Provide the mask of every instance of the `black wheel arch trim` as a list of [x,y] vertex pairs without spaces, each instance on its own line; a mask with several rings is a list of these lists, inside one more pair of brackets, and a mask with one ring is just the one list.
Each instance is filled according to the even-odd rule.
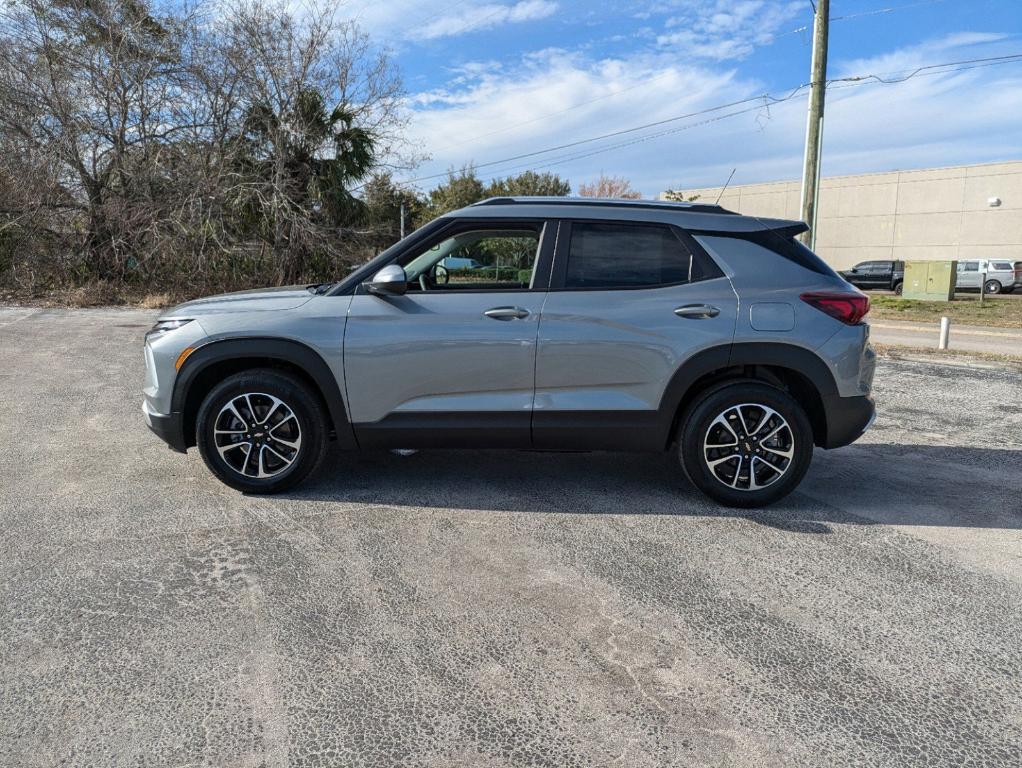
[[213,365],[233,359],[256,358],[286,363],[295,366],[308,376],[319,389],[330,416],[337,443],[343,448],[356,448],[357,444],[336,378],[323,357],[308,345],[294,340],[271,337],[232,337],[211,340],[198,347],[185,361],[177,375],[174,386],[171,406],[174,417],[181,421],[181,432],[185,431],[185,412],[189,391],[201,373]]
[[682,363],[667,385],[658,410],[663,446],[671,439],[679,411],[686,402],[693,386],[701,379],[717,371],[740,366],[771,366],[788,369],[800,374],[810,382],[819,396],[824,413],[826,435],[820,442],[826,447],[831,447],[830,426],[834,419],[830,411],[841,400],[834,377],[826,363],[814,351],[793,345],[773,342],[736,342],[703,349]]

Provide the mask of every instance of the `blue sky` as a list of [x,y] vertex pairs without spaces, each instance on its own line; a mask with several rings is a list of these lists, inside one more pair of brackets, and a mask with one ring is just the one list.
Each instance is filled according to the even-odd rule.
[[[576,185],[603,172],[627,177],[648,197],[668,187],[686,188],[722,183],[736,166],[735,184],[799,177],[805,128],[805,94],[770,106],[763,99],[681,120],[670,119],[768,93],[780,97],[808,79],[812,15],[810,0],[412,0],[354,0],[346,6],[377,43],[392,50],[408,91],[409,141],[430,158],[398,178],[423,177],[471,162],[482,164],[659,121],[664,125],[550,153],[480,168],[482,177],[500,176],[530,168],[555,171]],[[826,175],[1022,159],[1022,62],[950,72],[930,70],[901,84],[835,82],[828,95],[823,168]],[[829,78],[874,74],[897,78],[920,66],[1022,53],[1022,0],[833,0]]]

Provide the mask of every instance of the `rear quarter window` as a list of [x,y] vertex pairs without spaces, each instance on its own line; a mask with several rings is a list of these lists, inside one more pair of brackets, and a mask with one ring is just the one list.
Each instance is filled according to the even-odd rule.
[[[705,238],[711,241],[717,249],[724,251],[724,259],[728,250],[728,241],[742,243],[751,243],[805,269],[821,275],[837,278],[836,272],[811,250],[804,245],[793,235],[773,230],[748,233],[714,233],[708,232],[692,233],[702,244]],[[876,262],[868,262],[858,265],[872,272],[872,266]]]

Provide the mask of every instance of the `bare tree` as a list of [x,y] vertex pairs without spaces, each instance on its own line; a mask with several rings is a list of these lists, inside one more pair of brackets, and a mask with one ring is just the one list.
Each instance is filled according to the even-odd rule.
[[137,232],[148,224],[138,219],[137,195],[144,191],[145,180],[141,170],[151,163],[159,145],[168,142],[183,126],[172,118],[174,95],[182,90],[185,67],[180,55],[181,19],[154,16],[144,5],[126,0],[13,0],[0,19],[3,44],[0,48],[0,130],[24,158],[37,158],[48,177],[45,183],[21,184],[22,209],[45,208],[63,215],[68,232],[82,232],[88,267],[102,277],[123,276],[125,254]]
[[579,196],[602,198],[637,199],[641,198],[641,193],[631,187],[631,182],[625,178],[608,176],[601,172],[599,178],[592,182],[579,184]]
[[361,203],[350,191],[357,181],[367,176],[403,126],[399,113],[401,86],[385,55],[372,52],[368,40],[352,21],[340,21],[326,5],[297,18],[284,6],[254,0],[233,5],[224,27],[224,59],[238,74],[245,114],[236,150],[241,154],[232,183],[232,197],[257,224],[258,238],[274,252],[280,281],[294,279],[304,273],[306,261],[311,255],[336,260],[345,242],[338,236],[360,218]]
[[240,0],[231,8],[153,4],[154,0],[10,0],[0,12],[0,279],[11,238],[26,238],[59,254],[54,274],[63,279],[143,280],[157,274],[179,281],[226,286],[236,279],[301,279],[311,270],[332,268],[352,244],[339,237],[360,210],[349,189],[401,140],[400,83],[385,55],[377,53],[353,22],[340,20],[327,7],[293,13],[283,0]]

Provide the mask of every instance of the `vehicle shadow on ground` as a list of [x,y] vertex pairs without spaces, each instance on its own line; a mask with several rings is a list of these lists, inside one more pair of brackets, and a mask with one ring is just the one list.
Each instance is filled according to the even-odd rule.
[[332,452],[318,477],[283,497],[293,500],[440,509],[557,514],[697,516],[747,519],[769,527],[804,533],[830,533],[830,524],[953,526],[976,528],[1022,529],[1022,497],[1007,470],[1022,465],[1022,450],[891,444],[862,444],[832,451],[817,450],[809,473],[796,493],[765,510],[730,509],[711,502],[686,480],[670,454],[568,453],[516,451],[424,451],[405,457],[385,452],[350,453]]

